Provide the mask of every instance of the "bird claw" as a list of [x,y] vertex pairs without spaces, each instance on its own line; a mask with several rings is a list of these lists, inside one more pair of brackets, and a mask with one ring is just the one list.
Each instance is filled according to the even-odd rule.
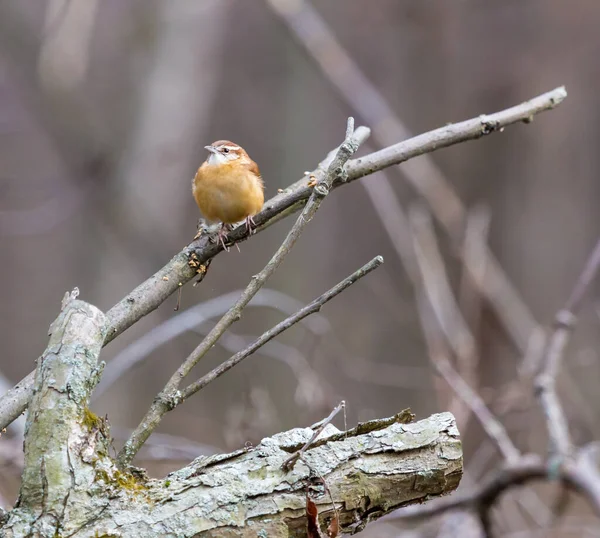
[[[217,237],[209,237],[209,241],[212,243],[219,242],[225,251],[229,252],[230,250],[226,243],[228,240],[228,233],[231,229],[230,225],[222,223],[217,232]],[[247,217],[245,223],[246,221],[246,226],[249,236],[256,232],[255,231],[256,224],[252,218],[253,217]],[[202,233],[205,229],[200,229],[196,235],[195,239],[199,238]],[[241,251],[239,246],[237,243],[233,243],[236,247],[239,253]],[[214,232],[214,230],[207,229],[208,232]]]
[[[218,240],[221,244],[224,250],[228,252],[230,251],[229,247],[224,242],[228,240],[227,231],[231,229],[229,225],[223,223],[220,228],[218,232]],[[239,244],[235,243],[234,243],[239,253],[240,251]]]
[[254,221],[252,216],[249,216],[245,218],[246,228],[248,235],[252,235],[256,233],[256,229],[257,225]]
[[228,252],[229,252],[229,249],[226,244],[225,241],[227,238],[226,226],[224,223],[220,229],[219,228],[218,235],[218,240],[221,244],[224,250]]

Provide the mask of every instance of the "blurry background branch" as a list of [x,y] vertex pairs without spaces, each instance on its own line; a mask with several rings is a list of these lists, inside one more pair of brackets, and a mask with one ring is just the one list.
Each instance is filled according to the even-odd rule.
[[[487,233],[485,219],[480,224],[475,221],[480,217],[468,218],[466,209],[457,192],[430,156],[425,156],[397,169],[404,175],[412,187],[426,200],[432,212],[450,235],[452,248],[461,257],[464,264],[464,273],[460,291],[457,293],[461,308],[469,322],[461,331],[445,332],[452,342],[467,334],[468,346],[455,347],[457,369],[467,382],[466,388],[478,388],[478,359],[475,339],[481,329],[481,315],[485,314],[479,305],[479,293],[495,312],[499,321],[522,355],[526,355],[521,371],[531,380],[531,362],[540,357],[544,339],[543,332],[526,304],[488,248],[486,241],[473,236],[474,229],[482,227],[483,236]],[[361,69],[336,36],[328,22],[308,0],[265,0],[273,11],[285,24],[293,36],[315,62],[324,78],[333,86],[352,111],[371,125],[375,142],[381,145],[389,144],[390,139],[410,136],[409,130],[381,91]],[[374,206],[375,212],[400,258],[409,277],[414,281],[416,272],[406,216],[397,195],[386,176],[372,182],[360,182]],[[454,398],[449,408],[454,412],[461,429],[465,432],[469,414],[469,406],[464,406],[461,398]],[[561,382],[568,387],[568,395],[575,398],[579,392],[569,372],[564,371]],[[434,362],[438,367],[442,366],[448,375],[455,373],[450,362]],[[588,421],[593,422],[585,402],[578,401],[578,411],[588,415]],[[443,317],[447,321],[461,318],[460,311],[454,312],[459,316]],[[516,520],[521,514],[514,513],[507,519]],[[434,353],[440,357],[440,345]],[[534,518],[535,513],[523,506]],[[457,383],[464,383],[459,374]],[[449,18],[443,17],[446,25]]]
[[[93,397],[97,398],[114,383],[126,373],[140,364],[156,349],[172,340],[193,329],[197,332],[199,326],[215,317],[223,315],[237,297],[241,294],[242,290],[236,290],[190,308],[183,312],[175,314],[171,318],[152,330],[148,332],[125,348],[111,360],[110,368],[104,372],[101,382],[95,391]],[[248,307],[256,306],[271,307],[289,315],[303,306],[300,302],[287,295],[272,289],[262,288],[249,302]],[[320,315],[315,315],[301,322],[315,335],[321,335],[330,329],[330,325],[326,318]],[[219,344],[224,346],[222,337]],[[5,391],[10,388],[6,386]]]
[[[565,307],[557,314],[555,335],[550,338],[541,372],[531,390],[535,390],[545,416],[548,435],[548,462],[539,456],[522,455],[513,443],[504,427],[493,415],[483,401],[455,371],[445,347],[447,340],[455,355],[461,355],[461,346],[453,346],[451,340],[467,330],[456,326],[451,330],[446,329],[452,318],[446,314],[454,301],[437,246],[433,230],[424,211],[416,210],[412,212],[411,229],[414,238],[415,254],[420,270],[420,277],[415,283],[418,306],[432,361],[442,376],[472,410],[505,459],[505,464],[498,469],[487,483],[470,491],[466,490],[450,499],[444,499],[422,507],[409,509],[398,514],[397,519],[426,518],[456,510],[470,509],[479,517],[484,536],[491,536],[495,534],[492,508],[504,491],[534,480],[558,480],[566,487],[579,493],[587,500],[598,517],[600,517],[600,475],[597,462],[589,455],[597,451],[597,442],[592,443],[576,451],[571,447],[568,426],[555,387],[570,330],[574,326],[575,313],[580,306],[600,266],[600,241],[596,246],[577,281]],[[567,501],[563,499],[556,509],[560,513]],[[454,312],[454,322],[459,319]]]

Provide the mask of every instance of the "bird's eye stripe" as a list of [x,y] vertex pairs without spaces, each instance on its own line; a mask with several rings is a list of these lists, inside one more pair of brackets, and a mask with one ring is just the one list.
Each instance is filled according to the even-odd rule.
[[239,151],[241,147],[237,146],[222,146],[218,149],[232,151]]

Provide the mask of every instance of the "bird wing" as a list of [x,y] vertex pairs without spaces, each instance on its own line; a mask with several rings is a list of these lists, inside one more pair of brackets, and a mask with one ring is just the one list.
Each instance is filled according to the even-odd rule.
[[250,171],[256,176],[260,183],[263,188],[264,188],[264,182],[261,175],[258,165],[253,161],[250,162],[246,164],[246,166],[249,171]]

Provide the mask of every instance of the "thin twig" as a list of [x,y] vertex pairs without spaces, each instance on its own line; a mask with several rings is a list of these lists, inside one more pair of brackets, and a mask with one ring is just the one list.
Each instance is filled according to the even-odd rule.
[[354,135],[354,118],[348,118],[346,134],[351,133],[340,146],[326,171],[321,173],[309,199],[299,217],[279,248],[263,269],[253,277],[244,291],[236,302],[188,357],[171,377],[129,439],[119,453],[117,460],[121,467],[128,465],[145,441],[159,424],[163,416],[181,402],[182,395],[179,389],[182,381],[214,345],[222,334],[236,321],[240,318],[243,310],[249,302],[281,264],[319,208],[336,179],[344,180],[345,176],[345,166],[350,157],[356,152],[362,140],[361,133]]
[[345,409],[345,401],[341,401],[324,420],[321,421],[309,440],[296,452],[284,461],[281,467],[284,471],[288,472],[292,470],[296,462],[306,452],[319,436],[325,428],[342,409]]
[[237,353],[207,374],[182,391],[181,399],[185,400],[251,355],[268,342],[312,313],[318,312],[323,305],[363,277],[378,267],[383,263],[383,258],[378,256],[306,306],[294,314],[290,316],[266,332],[246,348]]
[[[361,158],[349,161],[346,166],[347,176],[346,181],[335,181],[332,187],[336,188],[378,171],[432,151],[501,131],[504,127],[529,120],[536,114],[555,108],[566,98],[565,88],[558,88],[521,104],[491,115],[445,126],[399,143]],[[176,255],[161,269],[127,295],[107,312],[109,330],[105,345],[159,306],[179,288],[178,283],[186,283],[196,277],[198,268],[221,252],[223,246],[210,241],[210,237],[205,235],[193,242]],[[276,222],[302,208],[312,193],[312,189],[308,187],[309,177],[305,176],[266,203],[262,211],[254,217],[259,232]],[[26,409],[34,379],[33,372],[0,399],[0,427],[6,427]],[[248,237],[244,226],[240,226],[229,235],[232,241],[241,241]],[[496,284],[490,292],[498,293],[497,301],[512,302],[510,294],[498,292],[503,288]],[[488,258],[488,273],[496,271]],[[361,138],[366,138],[368,132],[363,129]],[[356,136],[362,131],[359,126]]]
[[595,247],[587,261],[584,268],[563,308],[557,314],[555,320],[555,329],[549,339],[540,371],[535,380],[535,391],[546,420],[546,425],[550,441],[550,452],[553,457],[564,458],[570,454],[572,447],[566,418],[560,402],[556,393],[556,380],[562,358],[577,320],[576,316],[590,285],[596,276],[600,268],[600,239]]

